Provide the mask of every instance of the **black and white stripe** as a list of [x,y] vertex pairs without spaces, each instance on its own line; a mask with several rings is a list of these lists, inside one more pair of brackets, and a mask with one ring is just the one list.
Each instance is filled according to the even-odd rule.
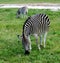
[[[27,32],[27,30],[26,30],[28,27],[29,31],[30,32],[30,28],[32,32],[31,33],[34,32],[36,26],[36,30],[37,28],[40,32],[41,33],[47,31],[48,31],[48,30],[50,23],[48,16],[45,14],[39,14],[29,17],[28,18],[25,22],[23,28],[23,33]],[[25,29],[26,31],[24,31]]]
[[[36,38],[37,44],[38,42],[38,41],[37,37],[40,36],[41,42],[40,46],[41,44],[42,46],[42,35],[44,35],[44,48],[45,46],[46,37],[50,24],[49,17],[45,14],[35,14],[37,15],[32,15],[34,16],[28,17],[28,18],[25,22],[23,26],[23,35],[21,36],[23,36],[22,40],[25,50],[27,50],[31,49],[31,45],[30,41],[31,42],[29,37],[32,33]],[[39,44],[38,45],[39,50],[40,49]],[[28,45],[27,46],[27,44],[28,44]]]

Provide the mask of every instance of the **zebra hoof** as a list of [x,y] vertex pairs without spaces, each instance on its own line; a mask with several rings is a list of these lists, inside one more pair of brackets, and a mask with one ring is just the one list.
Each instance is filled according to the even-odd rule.
[[25,55],[29,55],[30,53],[27,49],[25,52]]
[[43,46],[43,45],[40,45],[41,49],[45,48]]

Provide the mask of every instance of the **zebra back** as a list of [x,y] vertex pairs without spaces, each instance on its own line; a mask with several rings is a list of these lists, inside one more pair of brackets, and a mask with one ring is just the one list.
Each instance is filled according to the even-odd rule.
[[49,25],[50,24],[49,17],[45,14],[38,14],[34,15],[30,17],[28,17],[28,18],[25,22],[23,26],[23,32],[26,36],[27,35],[35,33],[40,34],[41,33],[45,33],[43,32],[48,31]]

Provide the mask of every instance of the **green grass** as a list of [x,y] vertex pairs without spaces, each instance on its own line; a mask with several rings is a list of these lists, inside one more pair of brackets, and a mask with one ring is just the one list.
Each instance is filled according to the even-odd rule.
[[43,3],[41,2],[45,3],[48,2],[46,3],[51,3],[49,2],[54,3],[60,3],[60,0],[51,0],[53,1],[49,0],[0,0],[0,3],[20,3],[18,4],[23,3]]
[[30,9],[28,13],[28,16],[35,15],[33,14],[40,13],[44,13],[48,15],[50,19],[50,23],[51,21],[50,26],[49,33],[48,34],[46,44],[46,48],[39,51],[38,50],[36,45],[35,40],[33,37],[31,38],[32,42],[32,50],[29,56],[25,56],[24,53],[24,48],[23,50],[21,40],[19,43],[18,41],[17,34],[20,34],[21,36],[22,32],[22,28],[24,23],[26,19],[26,18],[21,19],[23,18],[16,19],[16,13],[17,9],[0,9],[0,63],[60,63],[60,11],[52,12],[54,11],[46,10],[32,10]]

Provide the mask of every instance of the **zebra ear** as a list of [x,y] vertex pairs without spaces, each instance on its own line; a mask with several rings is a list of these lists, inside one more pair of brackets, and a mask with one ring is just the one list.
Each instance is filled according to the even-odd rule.
[[21,35],[17,35],[18,41],[21,41],[22,39],[22,35],[20,36]]

